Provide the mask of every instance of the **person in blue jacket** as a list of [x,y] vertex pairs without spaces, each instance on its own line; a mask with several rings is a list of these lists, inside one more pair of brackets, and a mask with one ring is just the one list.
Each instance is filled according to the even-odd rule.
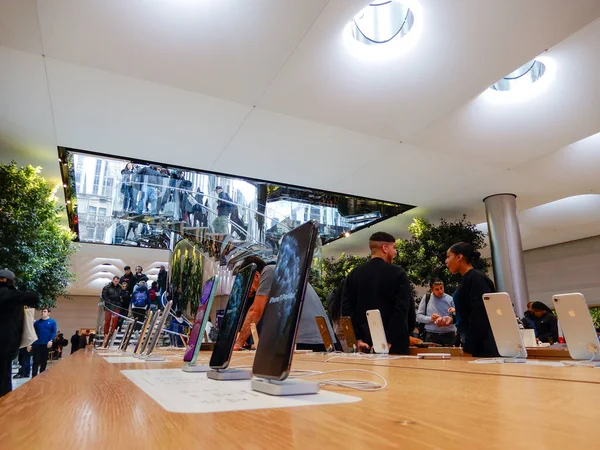
[[50,317],[50,310],[44,307],[41,311],[42,317],[33,324],[38,338],[32,345],[33,358],[32,377],[37,376],[38,372],[40,373],[45,372],[49,353],[49,350],[52,346],[57,333],[57,324],[55,320]]

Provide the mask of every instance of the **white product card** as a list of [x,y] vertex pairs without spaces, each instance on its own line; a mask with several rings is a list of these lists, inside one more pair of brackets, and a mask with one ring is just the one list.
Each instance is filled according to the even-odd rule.
[[207,413],[248,410],[304,406],[310,406],[358,402],[362,398],[321,390],[318,394],[281,397],[272,396],[252,391],[250,380],[234,381],[216,381],[207,378],[205,373],[186,373],[179,369],[155,369],[153,370],[121,370],[123,374],[166,410],[175,413]]

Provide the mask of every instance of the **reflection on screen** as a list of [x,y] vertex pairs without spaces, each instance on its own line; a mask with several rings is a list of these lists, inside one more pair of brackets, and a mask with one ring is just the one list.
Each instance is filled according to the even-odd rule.
[[270,293],[270,298],[264,314],[260,344],[258,348],[253,368],[253,372],[257,375],[272,378],[280,378],[286,371],[291,360],[297,325],[301,310],[308,273],[316,236],[315,227],[311,221],[285,235],[281,245],[273,283]]
[[239,323],[244,309],[244,305],[247,299],[248,292],[254,276],[256,265],[252,264],[241,269],[236,276],[233,285],[219,331],[213,352],[210,362],[210,367],[221,368],[225,368],[228,363],[239,326]]
[[184,361],[191,361],[193,357],[194,351],[197,344],[202,341],[202,336],[199,339],[200,333],[204,331],[202,326],[204,322],[204,318],[206,314],[208,302],[211,297],[211,293],[215,282],[215,277],[208,279],[204,286],[201,294],[194,324],[191,331],[189,340],[184,357]]

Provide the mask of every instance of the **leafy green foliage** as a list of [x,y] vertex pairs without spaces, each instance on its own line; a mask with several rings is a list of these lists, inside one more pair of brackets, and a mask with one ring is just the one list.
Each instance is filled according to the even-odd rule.
[[600,328],[600,307],[591,307],[590,309],[590,313],[592,317],[594,324],[595,328]]
[[193,270],[193,252],[186,250],[183,257],[183,268],[182,273],[181,292],[181,296],[179,302],[180,308],[185,311],[186,311],[192,299],[194,289],[193,284],[193,280],[192,276]]
[[20,289],[37,291],[41,298],[40,307],[54,307],[58,297],[67,295],[68,284],[76,278],[70,269],[70,257],[77,250],[72,241],[76,237],[69,229],[61,224],[60,213],[64,208],[57,206],[57,201],[52,188],[46,180],[38,174],[41,169],[30,166],[19,167],[13,162],[8,165],[0,165],[0,267],[12,270],[17,278],[17,285]]
[[[409,227],[409,232],[413,235],[409,240],[398,240],[396,245],[398,252],[395,262],[405,268],[410,281],[417,286],[427,286],[431,278],[439,278],[444,282],[447,292],[451,294],[455,291],[460,281],[460,275],[452,275],[445,266],[446,251],[454,244],[458,242],[469,242],[478,250],[485,247],[485,234],[478,230],[464,215],[461,219],[451,222],[441,219],[440,225],[434,225],[425,218],[415,218],[413,222]],[[489,262],[481,259],[477,268],[486,274],[490,266]]]
[[[478,230],[464,217],[451,223],[442,218],[439,225],[433,225],[428,220],[417,217],[408,229],[412,236],[409,240],[397,240],[396,247],[399,253],[393,262],[403,267],[406,271],[412,286],[413,297],[417,297],[415,286],[427,286],[431,278],[440,278],[445,284],[447,293],[453,293],[460,281],[460,276],[450,274],[445,265],[446,252],[451,245],[460,241],[468,242],[474,245],[475,249],[485,248],[485,234]],[[339,259],[329,258],[323,259],[321,269],[321,277],[317,279],[316,272],[312,274],[311,283],[327,309],[327,297],[355,267],[368,261],[370,257],[361,257],[342,254]],[[490,266],[489,261],[481,260],[477,268],[487,273]]]
[[200,297],[201,292],[203,283],[203,270],[202,257],[200,253],[194,250],[193,255],[192,282],[192,289],[190,301],[190,305],[192,314],[198,309]]
[[311,284],[319,296],[326,310],[327,308],[327,297],[355,267],[368,261],[371,257],[362,257],[342,254],[339,259],[329,258],[324,258],[321,262],[321,278],[311,277]]

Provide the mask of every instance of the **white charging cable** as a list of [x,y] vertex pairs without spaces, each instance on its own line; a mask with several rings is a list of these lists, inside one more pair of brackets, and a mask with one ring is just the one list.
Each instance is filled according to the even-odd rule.
[[336,355],[329,358],[323,362],[328,362],[335,359],[356,359],[379,360],[384,360],[407,359],[418,359],[418,356],[404,355],[396,355],[374,354],[363,354],[359,353],[347,354],[346,353],[342,355]]
[[381,380],[381,383],[370,381],[354,379],[335,379],[315,380],[322,385],[328,385],[348,388],[360,391],[371,392],[384,390],[387,386],[387,380],[382,376],[375,372],[362,369],[337,369],[339,370],[319,371],[302,370],[292,371],[292,373],[299,373],[295,378],[300,378],[338,373],[357,372],[370,374],[375,376]]
[[590,352],[592,353],[592,357],[588,360],[574,361],[562,361],[560,362],[566,366],[575,367],[597,367],[597,366],[594,362],[595,356],[596,358],[596,353],[594,352]]

